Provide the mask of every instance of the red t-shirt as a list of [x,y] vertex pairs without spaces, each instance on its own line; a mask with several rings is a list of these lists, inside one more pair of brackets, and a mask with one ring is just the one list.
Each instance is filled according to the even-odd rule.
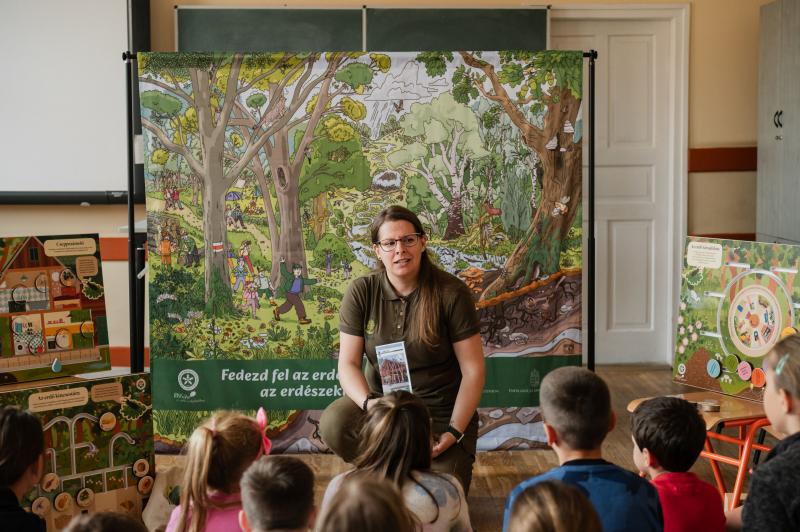
[[694,473],[686,472],[667,472],[657,476],[652,481],[658,492],[664,518],[664,532],[692,532],[701,530],[705,532],[722,532],[725,528],[725,518],[722,501],[719,493],[714,487],[698,478]]

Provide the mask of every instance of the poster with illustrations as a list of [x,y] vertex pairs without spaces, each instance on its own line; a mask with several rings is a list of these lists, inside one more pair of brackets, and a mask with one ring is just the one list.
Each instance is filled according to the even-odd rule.
[[150,374],[144,373],[0,393],[0,404],[17,404],[37,415],[42,422],[45,442],[45,462],[43,479],[21,501],[22,506],[45,519],[48,532],[63,530],[74,516],[84,512],[115,511],[127,513],[138,518],[154,483],[153,443]]
[[797,325],[797,313],[800,308],[800,284],[796,279],[800,262],[800,246],[755,242],[689,237],[687,243],[684,264],[673,369],[674,381],[753,400],[761,401],[766,381],[764,363],[767,354],[780,338],[783,330]]
[[103,280],[100,259],[99,238],[97,234],[13,237],[0,237],[0,384],[35,380],[108,369],[110,364]]
[[371,219],[386,206],[400,203],[418,214],[430,239],[426,250],[438,265],[462,279],[474,295],[487,363],[487,384],[482,403],[480,449],[535,447],[544,440],[538,406],[539,380],[554,367],[581,363],[582,174],[582,52],[466,52],[407,53],[349,52],[244,54],[148,53],[137,56],[144,137],[148,224],[151,357],[156,389],[154,419],[158,452],[177,452],[197,424],[215,408],[268,409],[275,451],[314,452],[325,449],[317,431],[319,410],[341,394],[336,375],[339,307],[349,282],[377,266],[368,231]]

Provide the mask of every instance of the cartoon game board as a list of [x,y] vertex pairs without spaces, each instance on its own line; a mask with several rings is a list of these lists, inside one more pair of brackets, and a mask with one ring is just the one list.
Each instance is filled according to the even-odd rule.
[[685,257],[673,372],[676,381],[751,399],[760,399],[765,385],[764,358],[778,341],[783,330],[796,325],[796,309],[800,308],[800,288],[796,280],[800,247],[776,244],[695,238],[688,238]]
[[144,373],[46,387],[0,393],[0,404],[16,404],[37,414],[42,422],[45,439],[45,465],[43,479],[23,498],[22,505],[45,520],[49,532],[63,530],[75,514],[108,511],[124,512],[138,517],[153,485],[154,473],[150,374]]
[[12,237],[0,238],[0,383],[27,381],[110,368],[103,281],[100,264],[99,237],[95,235],[84,235]]

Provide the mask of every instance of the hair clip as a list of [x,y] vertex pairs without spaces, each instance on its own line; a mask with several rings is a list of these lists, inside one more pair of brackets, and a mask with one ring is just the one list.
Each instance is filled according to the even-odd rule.
[[780,359],[776,365],[775,370],[775,374],[776,376],[780,375],[784,368],[788,359],[789,359],[790,353],[786,352]]
[[266,430],[268,423],[268,417],[264,408],[260,407],[257,412],[256,421],[261,435],[262,441],[259,457],[262,455],[269,455],[271,450],[271,441],[266,434]]

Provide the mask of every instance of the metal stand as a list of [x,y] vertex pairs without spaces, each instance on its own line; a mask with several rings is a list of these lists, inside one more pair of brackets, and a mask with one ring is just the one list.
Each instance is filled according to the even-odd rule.
[[583,57],[589,59],[589,104],[588,137],[588,199],[584,203],[588,224],[587,245],[587,257],[588,261],[587,268],[588,289],[587,298],[587,327],[584,344],[587,352],[587,369],[594,371],[595,367],[595,263],[596,259],[595,250],[595,138],[595,64],[598,54],[596,50],[584,51]]

